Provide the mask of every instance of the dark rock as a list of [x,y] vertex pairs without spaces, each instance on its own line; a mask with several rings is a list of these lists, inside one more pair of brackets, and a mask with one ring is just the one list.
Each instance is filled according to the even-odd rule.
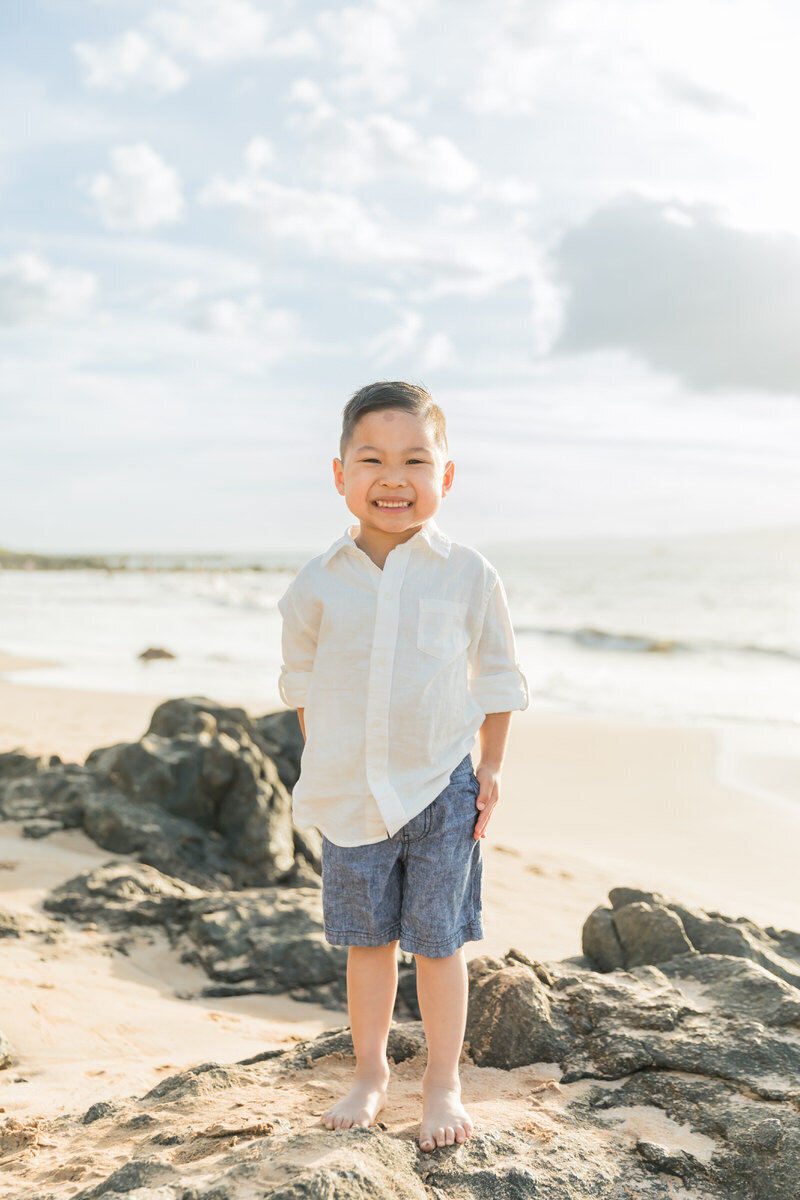
[[44,769],[49,765],[47,757],[29,755],[20,748],[0,753],[0,780],[9,781]]
[[131,800],[193,822],[203,830],[215,831],[224,837],[234,858],[251,869],[250,886],[270,886],[289,876],[295,863],[291,816],[291,797],[280,780],[275,765],[265,756],[254,737],[255,729],[243,709],[225,709],[211,701],[193,698],[167,701],[155,710],[148,730],[139,742],[111,749],[94,759],[92,765]]
[[234,887],[233,875],[241,874],[232,860],[225,838],[215,831],[202,831],[194,821],[171,816],[153,805],[132,802],[113,788],[100,787],[85,799],[83,822],[85,832],[101,847],[118,854],[130,854],[143,863],[202,888]]
[[42,838],[63,828],[63,824],[59,821],[46,818],[40,818],[32,821],[23,826],[22,833],[24,837],[34,839]]
[[[350,1026],[344,1026],[340,1029],[328,1030],[311,1039],[300,1042],[287,1051],[270,1051],[243,1061],[240,1065],[248,1065],[264,1059],[279,1056],[289,1065],[295,1066],[299,1064],[308,1066],[318,1058],[330,1055],[353,1056],[354,1050]],[[387,1057],[390,1062],[400,1063],[420,1055],[425,1059],[427,1052],[427,1045],[422,1022],[418,1021],[391,1022],[387,1043]]]
[[[316,889],[295,889],[263,888],[251,893],[239,893],[219,899],[208,899],[193,906],[185,931],[197,947],[196,958],[212,979],[227,983],[255,980],[259,991],[274,993],[296,989],[312,989],[317,985],[331,984],[346,977],[347,947],[335,947],[324,941],[320,895]],[[345,1004],[346,993],[339,997]]]
[[0,770],[0,820],[33,822],[41,820],[54,821],[53,827],[71,828],[81,826],[83,796],[96,785],[96,780],[90,771],[74,764],[47,764],[44,759],[26,756],[15,760],[14,769],[5,774]]
[[142,1100],[166,1100],[172,1101],[191,1096],[205,1096],[214,1091],[230,1087],[247,1080],[249,1076],[247,1072],[233,1067],[225,1067],[217,1063],[209,1062],[194,1067],[161,1080],[158,1084],[145,1094]]
[[471,1056],[479,1066],[501,1066],[506,1069],[541,1061],[552,1062],[563,1056],[566,1049],[562,1041],[568,1030],[562,1019],[553,1020],[550,990],[537,977],[529,967],[511,960],[501,969],[483,976],[470,989],[467,1019],[467,1035]]
[[161,659],[175,659],[176,655],[166,649],[158,647],[149,647],[137,655],[138,659],[146,662]]
[[98,1120],[111,1116],[119,1110],[119,1105],[105,1101],[100,1101],[90,1106],[81,1119],[83,1124],[91,1124]]
[[585,953],[594,963],[597,969],[603,971],[615,970],[625,965],[625,954],[616,929],[612,911],[604,906],[597,906],[583,924],[582,939],[582,947]]
[[630,967],[666,961],[676,956],[692,953],[692,945],[685,933],[680,918],[667,908],[638,901],[628,904],[614,911],[613,921],[623,952],[626,966]]
[[125,1194],[141,1188],[158,1187],[167,1184],[179,1182],[180,1174],[174,1167],[158,1159],[136,1159],[128,1162],[116,1170],[104,1181],[94,1187],[76,1194],[72,1200],[98,1200],[111,1194]]
[[[331,946],[324,938],[320,890],[316,888],[261,888],[242,891],[205,891],[141,863],[121,860],[83,872],[53,889],[43,903],[46,911],[84,922],[98,922],[113,930],[159,925],[173,942],[182,938],[183,960],[203,968],[212,982],[203,989],[204,997],[288,992],[295,999],[317,1003],[329,1008],[346,1010],[347,947]],[[403,981],[396,998],[396,1015],[418,1017],[414,968],[401,961],[398,965],[398,979]]]
[[275,763],[285,787],[291,792],[299,777],[301,757],[305,743],[296,710],[290,709],[267,714],[254,720],[254,725],[263,750]]
[[604,971],[650,963],[659,964],[679,954],[716,954],[748,958],[794,986],[800,986],[800,938],[793,932],[762,928],[745,918],[733,918],[699,909],[690,909],[656,893],[630,888],[613,888],[608,895],[612,907],[595,909],[584,924],[582,937],[584,953],[596,969]]
[[[57,828],[82,826],[87,834],[111,852],[130,854],[172,876],[202,887],[321,886],[321,834],[315,828],[295,829],[291,815],[291,790],[298,776],[300,752],[290,721],[297,723],[296,712],[270,714],[254,723],[242,708],[227,707],[199,696],[168,701],[155,708],[148,730],[140,740],[92,750],[82,766],[13,751],[0,757],[0,819],[25,821],[28,836],[45,836]],[[282,734],[287,739],[283,745],[275,739]]]
[[19,938],[26,934],[32,933],[37,935],[56,936],[59,932],[52,922],[29,912],[14,912],[0,909],[0,939],[7,938]]
[[17,1060],[14,1054],[11,1044],[0,1029],[0,1069],[4,1069],[15,1064]]
[[[539,1061],[557,1062],[567,1082],[588,1077],[615,1079],[638,1071],[655,1069],[685,1071],[732,1081],[766,1100],[800,1099],[800,1042],[790,1024],[797,1024],[794,1005],[800,998],[800,991],[789,988],[782,994],[777,979],[771,986],[758,964],[721,956],[681,956],[660,968],[648,966],[600,974],[588,970],[554,971],[554,987],[548,988],[512,959],[499,970],[481,974],[469,963],[471,979],[466,1035],[473,1060],[480,1065],[507,1069]],[[770,1016],[773,1023],[766,1026],[752,1008],[757,1000],[759,1016]],[[704,996],[697,999],[697,983],[702,979]]]
[[101,921],[112,928],[126,928],[131,925],[158,925],[183,927],[188,919],[192,902],[208,899],[206,893],[180,880],[169,877],[144,864],[126,861],[113,861],[98,868],[83,872],[53,889],[43,902],[43,907],[50,912],[62,913],[81,921]]

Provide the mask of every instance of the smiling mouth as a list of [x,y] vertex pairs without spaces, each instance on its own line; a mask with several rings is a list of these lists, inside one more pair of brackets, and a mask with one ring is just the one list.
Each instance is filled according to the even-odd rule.
[[400,511],[411,507],[411,501],[401,502],[383,502],[375,500],[372,503],[383,510],[393,510]]

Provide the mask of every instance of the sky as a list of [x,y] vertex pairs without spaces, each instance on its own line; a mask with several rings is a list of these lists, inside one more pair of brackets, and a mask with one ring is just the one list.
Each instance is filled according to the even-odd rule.
[[796,67],[800,12],[788,4],[751,0],[367,0],[347,5],[301,0],[8,0],[0,16],[0,344],[0,547],[58,552],[319,550],[354,520],[332,482],[343,406],[356,388],[379,379],[405,379],[427,387],[445,412],[455,480],[435,519],[454,539],[474,544],[533,538],[663,535],[800,523],[800,219],[794,146],[800,82]]

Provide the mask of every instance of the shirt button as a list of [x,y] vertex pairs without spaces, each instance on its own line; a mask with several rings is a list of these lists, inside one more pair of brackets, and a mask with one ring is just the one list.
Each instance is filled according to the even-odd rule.
[[371,722],[372,727],[378,729],[376,728],[380,728],[382,724],[381,720],[377,719]]

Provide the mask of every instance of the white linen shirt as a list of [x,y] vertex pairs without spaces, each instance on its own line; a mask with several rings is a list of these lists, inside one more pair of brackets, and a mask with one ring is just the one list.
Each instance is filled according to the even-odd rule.
[[529,703],[528,685],[516,657],[515,640],[504,587],[497,571],[479,551],[452,541],[430,518],[411,538],[391,548],[381,570],[354,540],[361,526],[352,524],[328,549],[302,566],[277,603],[283,619],[279,694],[288,707],[304,708],[306,737],[292,803],[293,822],[299,827],[314,825],[332,842],[343,847],[370,844],[392,837],[444,789],[455,766],[469,753],[487,713],[526,709]]

